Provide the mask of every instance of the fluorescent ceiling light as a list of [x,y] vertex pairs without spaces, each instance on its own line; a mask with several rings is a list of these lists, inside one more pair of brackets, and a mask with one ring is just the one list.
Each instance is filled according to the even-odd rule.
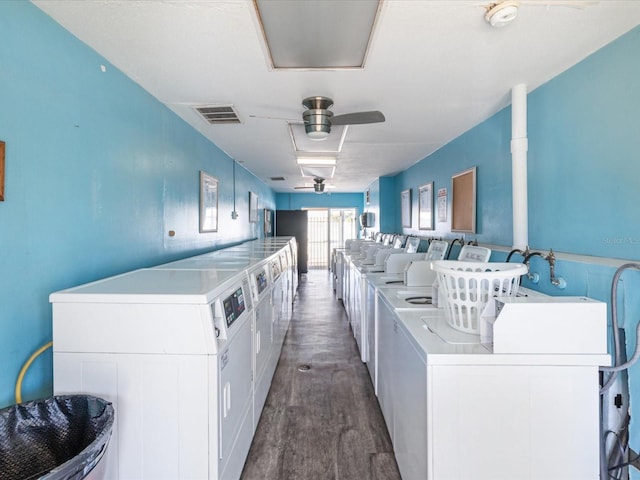
[[330,157],[297,157],[297,165],[308,165],[329,166],[335,166],[337,163],[337,159]]

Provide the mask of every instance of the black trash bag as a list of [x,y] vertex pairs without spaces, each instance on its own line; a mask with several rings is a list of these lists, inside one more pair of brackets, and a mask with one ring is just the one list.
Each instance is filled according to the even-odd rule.
[[28,480],[35,479],[58,480],[75,480],[85,478],[101,459],[105,451],[110,437],[114,419],[114,411],[111,404],[100,398],[84,395],[67,395],[52,397],[16,405],[0,410],[0,480]]

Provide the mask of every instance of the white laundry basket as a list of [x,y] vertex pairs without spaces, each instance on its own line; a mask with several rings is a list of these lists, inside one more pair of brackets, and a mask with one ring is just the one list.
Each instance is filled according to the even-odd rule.
[[469,333],[479,334],[479,320],[483,310],[490,298],[498,296],[516,296],[520,281],[520,276],[527,273],[527,268],[524,264],[510,263],[501,263],[467,262],[450,260],[432,261],[432,268],[438,275],[439,288],[443,294],[439,297],[444,299],[443,305],[448,323],[457,330]]

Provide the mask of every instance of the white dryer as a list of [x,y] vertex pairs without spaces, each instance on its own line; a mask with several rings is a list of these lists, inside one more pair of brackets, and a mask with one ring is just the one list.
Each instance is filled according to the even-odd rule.
[[254,429],[256,429],[271,383],[272,378],[279,358],[280,350],[276,348],[275,339],[274,310],[272,304],[272,296],[273,284],[271,276],[271,267],[268,259],[247,271],[254,303],[253,353],[254,375],[254,405],[253,409]]
[[143,269],[51,294],[53,313],[54,394],[83,393],[97,395],[113,403],[116,413],[112,439],[106,455],[106,479],[238,479],[240,475],[253,437],[253,375],[251,323],[253,304],[245,271]]

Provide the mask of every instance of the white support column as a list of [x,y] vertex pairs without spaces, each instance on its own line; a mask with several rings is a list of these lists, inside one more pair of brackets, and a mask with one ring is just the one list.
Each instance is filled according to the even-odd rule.
[[512,88],[512,138],[511,142],[512,166],[513,224],[513,248],[525,249],[528,244],[528,209],[527,176],[527,153],[528,149],[527,126],[527,84],[518,84]]

